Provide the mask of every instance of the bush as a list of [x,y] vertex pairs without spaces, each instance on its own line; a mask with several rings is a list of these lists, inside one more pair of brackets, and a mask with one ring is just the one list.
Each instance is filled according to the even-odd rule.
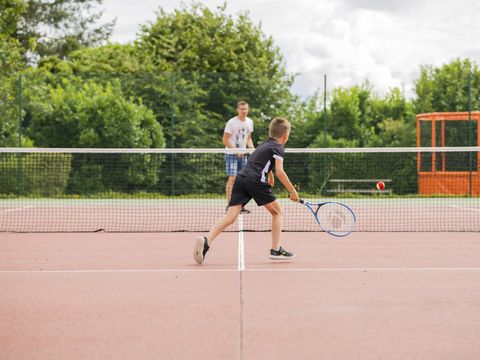
[[71,154],[48,154],[44,153],[34,154],[19,154],[10,153],[1,155],[0,162],[0,194],[11,194],[41,196],[49,197],[58,196],[65,194],[71,167]]

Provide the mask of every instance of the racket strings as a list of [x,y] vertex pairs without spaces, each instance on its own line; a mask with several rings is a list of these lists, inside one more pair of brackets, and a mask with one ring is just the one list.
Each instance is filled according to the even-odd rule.
[[343,206],[336,204],[331,203],[327,203],[321,207],[321,210],[317,214],[318,219],[323,228],[327,231],[333,234],[341,235],[350,233],[353,229],[355,224],[355,220],[353,215],[349,209]]
[[335,229],[340,229],[344,226],[346,222],[346,215],[338,211],[336,211],[331,213],[330,213],[328,217],[329,223],[330,225],[331,223],[331,227]]

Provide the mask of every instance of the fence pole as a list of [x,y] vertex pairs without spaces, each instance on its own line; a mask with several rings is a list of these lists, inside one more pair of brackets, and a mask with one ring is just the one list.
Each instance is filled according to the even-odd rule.
[[[328,148],[327,139],[327,119],[328,121],[327,114],[327,74],[324,74],[324,87],[323,116],[324,130],[323,128],[324,136],[324,148]],[[328,162],[327,155],[328,154],[324,153],[323,165],[324,181],[323,187],[323,191],[326,195],[326,190],[328,178]]]
[[[174,91],[175,77],[175,73],[172,71],[170,79],[170,97],[171,119],[171,148],[175,148],[175,107],[174,109],[175,103],[175,95]],[[171,164],[171,196],[175,195],[175,154],[172,153]]]
[[[468,80],[468,146],[472,146],[472,126],[471,111],[472,103],[471,99],[472,93],[472,70],[469,71]],[[472,152],[469,152],[469,193],[470,197],[472,196],[472,192],[473,190],[472,185],[473,178],[472,180],[473,163],[472,165],[473,160],[473,156]]]
[[[22,75],[20,72],[18,79],[18,148],[22,148],[22,113],[23,109],[22,98],[23,91],[22,82]],[[19,152],[18,155],[17,183],[18,195],[21,196],[23,192],[23,188],[22,183],[23,185],[22,157],[22,153]]]

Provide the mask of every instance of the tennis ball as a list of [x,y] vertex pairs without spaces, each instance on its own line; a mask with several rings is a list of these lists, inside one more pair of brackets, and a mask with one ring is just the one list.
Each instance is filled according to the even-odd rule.
[[378,181],[376,185],[376,188],[379,190],[383,190],[385,187],[385,185],[383,181]]

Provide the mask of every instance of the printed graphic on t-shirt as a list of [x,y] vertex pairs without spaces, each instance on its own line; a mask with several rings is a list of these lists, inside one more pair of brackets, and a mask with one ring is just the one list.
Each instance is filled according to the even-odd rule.
[[229,141],[233,147],[242,149],[246,148],[249,135],[253,130],[253,123],[251,119],[247,118],[246,120],[242,121],[237,117],[230,119],[227,123],[225,128],[225,132],[231,134]]
[[235,147],[237,148],[242,147],[239,145],[243,144],[246,144],[246,135],[248,132],[248,128],[245,126],[246,127],[238,128],[235,137]]

